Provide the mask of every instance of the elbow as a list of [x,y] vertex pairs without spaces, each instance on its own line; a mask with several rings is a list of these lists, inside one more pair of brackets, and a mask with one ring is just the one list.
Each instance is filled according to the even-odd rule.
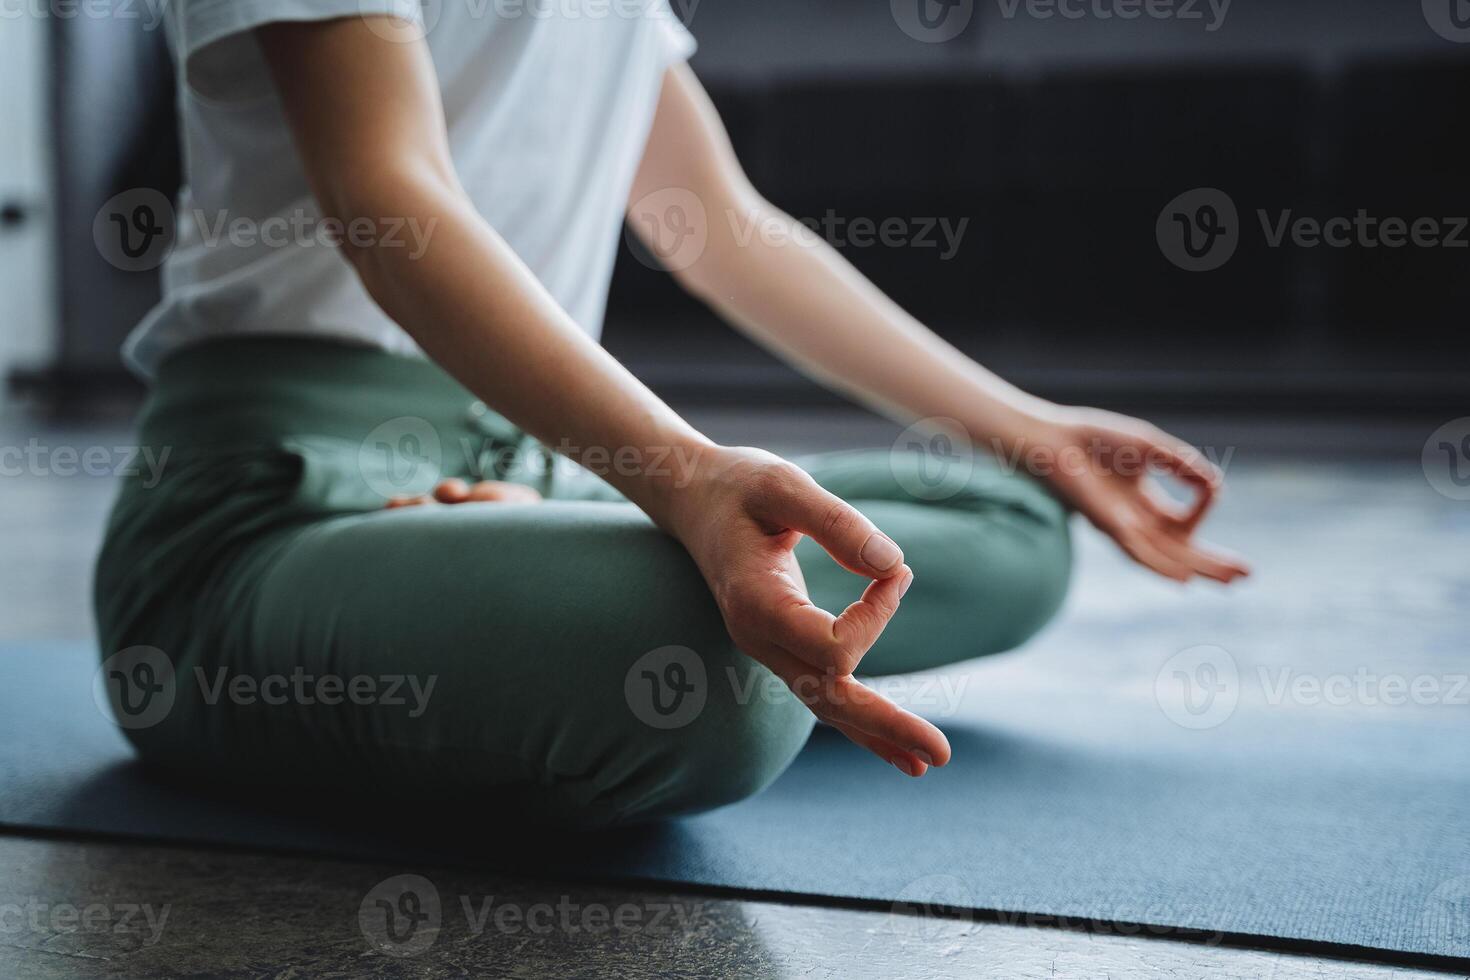
[[381,305],[405,259],[415,260],[427,253],[432,233],[462,195],[457,182],[424,164],[397,166],[380,166],[341,175],[318,196],[328,231],[373,298]]
[[[760,243],[775,210],[743,180],[735,187],[728,181],[706,183],[706,189],[692,196],[704,214],[693,223],[685,217],[695,207],[689,202],[667,201],[653,210],[629,216],[647,231],[642,239],[683,290],[701,302],[710,305],[728,297],[734,285],[741,281],[744,266],[755,257],[751,254]],[[676,205],[683,212],[675,222],[673,212]]]

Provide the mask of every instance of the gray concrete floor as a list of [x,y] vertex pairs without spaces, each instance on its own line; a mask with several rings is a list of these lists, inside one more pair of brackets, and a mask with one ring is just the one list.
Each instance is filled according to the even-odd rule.
[[[929,977],[951,980],[990,978],[1347,978],[1371,980],[1433,976],[1389,967],[1192,944],[1162,938],[1093,934],[1056,929],[607,888],[558,885],[450,870],[431,872],[444,908],[440,928],[410,957],[375,954],[358,918],[364,896],[401,867],[139,845],[44,841],[0,837],[0,976],[46,978],[224,977],[319,978],[354,977],[709,977],[856,978]],[[580,925],[592,909],[608,909],[607,927],[592,933]],[[501,908],[521,909],[526,923],[498,917]]]
[[[321,977],[356,976],[895,977],[1168,977],[1383,978],[1439,975],[1383,966],[1137,936],[835,908],[545,882],[452,869],[412,869],[432,877],[444,910],[440,927],[412,958],[378,953],[358,912],[377,884],[406,870],[392,866],[129,843],[0,836],[0,977]],[[1365,441],[1353,427],[1277,425],[1244,430],[1184,423],[1181,430],[1222,450],[1234,449],[1232,499],[1279,501],[1282,520],[1329,499],[1355,508],[1359,526],[1381,530],[1331,553],[1303,556],[1301,578],[1319,583],[1294,593],[1299,600],[1355,603],[1352,549],[1365,556],[1393,546],[1395,522],[1417,513],[1462,526],[1470,507],[1432,492],[1419,463],[1419,451],[1432,426],[1375,427],[1372,456],[1360,456]],[[111,476],[64,475],[54,471],[1,476],[0,536],[8,559],[0,567],[0,643],[89,637],[88,569],[111,492]],[[705,413],[696,420],[716,437],[789,451],[891,443],[893,428],[850,415],[825,413],[798,422],[779,414]],[[1079,537],[1081,572],[1062,624],[1110,610],[1108,582],[1122,567],[1105,542],[1085,530]],[[41,427],[12,413],[0,425],[0,444],[116,448],[129,444],[125,427]],[[1086,677],[1088,651],[1047,646],[1044,636],[1033,655],[1056,665],[1059,676]],[[1241,532],[1240,549],[1281,533],[1281,522],[1229,521],[1227,500],[1225,524]],[[477,915],[488,908],[530,918],[540,908],[540,928]],[[1143,596],[1162,613],[1178,598],[1163,590]],[[594,933],[583,927],[589,913],[615,924]]]

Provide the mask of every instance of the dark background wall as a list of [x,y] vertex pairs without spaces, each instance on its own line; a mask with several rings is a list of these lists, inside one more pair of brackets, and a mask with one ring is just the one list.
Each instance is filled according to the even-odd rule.
[[[1107,17],[1114,0],[1067,4],[1080,17],[1038,16],[1024,1],[960,2],[950,14],[970,17],[953,39],[929,44],[900,29],[919,0],[879,3],[674,0],[702,44],[694,63],[722,110],[742,160],[759,188],[798,218],[900,222],[912,234],[928,219],[968,220],[953,256],[931,246],[836,243],[855,264],[925,321],[990,364],[1052,395],[1117,403],[1239,404],[1391,409],[1451,406],[1469,394],[1470,247],[1271,247],[1258,215],[1302,217],[1436,218],[1441,235],[1470,211],[1465,162],[1470,156],[1470,44],[1444,38],[1430,23],[1465,0],[1388,3],[1363,0],[1233,0],[1222,14],[1203,0],[1165,16]],[[79,19],[55,24],[64,341],[56,378],[117,378],[116,346],[157,290],[151,277],[117,272],[96,256],[89,230],[98,205],[116,190],[177,180],[162,38],[121,20]],[[680,397],[805,401],[820,395],[723,327],[624,247],[614,287],[605,342],[662,391]],[[1176,195],[1203,186],[1223,192],[1238,211],[1236,251],[1213,271],[1191,273],[1170,262],[1155,232],[1160,213]]]
[[[935,249],[844,246],[845,255],[934,328],[994,365],[1058,395],[1116,401],[1161,400],[1201,405],[1239,402],[1385,407],[1466,400],[1470,246],[1455,248],[1271,247],[1256,214],[1303,216],[1449,217],[1470,214],[1464,160],[1470,145],[1470,46],[1441,38],[1417,4],[1237,0],[1210,32],[1211,10],[1199,3],[1202,19],[1029,18],[1024,8],[978,2],[966,30],[947,43],[920,43],[903,33],[883,4],[747,4],[702,0],[692,20],[702,45],[695,63],[719,103],[747,169],[767,195],[797,216],[970,218],[960,249],[946,262]],[[657,364],[656,380],[702,387],[761,382],[795,398],[804,391],[787,374],[720,331],[641,263],[624,260],[615,290],[608,345]],[[1227,263],[1211,272],[1186,272],[1166,260],[1154,226],[1167,201],[1197,186],[1226,191],[1241,218],[1239,245]],[[727,353],[702,372],[683,352],[718,348]]]

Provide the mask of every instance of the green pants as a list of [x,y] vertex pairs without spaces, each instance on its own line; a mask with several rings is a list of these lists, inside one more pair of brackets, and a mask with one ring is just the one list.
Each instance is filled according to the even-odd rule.
[[[593,475],[545,452],[429,363],[325,342],[269,338],[219,341],[188,348],[165,362],[141,417],[140,440],[162,467],[127,480],[115,505],[97,567],[95,600],[108,692],[120,722],[145,761],[237,787],[314,787],[332,793],[395,791],[403,799],[454,800],[562,825],[599,826],[709,809],[757,793],[785,769],[810,734],[812,716],[770,673],[734,648],[706,586],[683,548]],[[1070,555],[1065,509],[1035,484],[979,460],[935,476],[932,459],[898,449],[799,459],[823,486],[851,502],[900,544],[917,577],[900,611],[861,667],[866,674],[910,672],[1001,651],[1021,643],[1052,616],[1067,589]],[[540,504],[473,503],[384,510],[387,495],[422,492],[446,476],[521,480],[546,493]],[[805,540],[797,552],[813,601],[834,611],[856,598],[865,584]]]

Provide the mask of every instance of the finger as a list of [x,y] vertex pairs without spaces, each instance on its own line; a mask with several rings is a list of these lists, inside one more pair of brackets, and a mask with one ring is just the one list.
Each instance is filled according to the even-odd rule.
[[1188,569],[1158,553],[1157,549],[1149,545],[1140,531],[1140,521],[1131,499],[1094,518],[1095,525],[1112,539],[1135,562],[1159,574],[1182,581],[1188,578]]
[[1163,552],[1136,529],[1130,529],[1117,536],[1118,543],[1128,554],[1141,564],[1166,577],[1181,582],[1186,582],[1193,576],[1193,568],[1171,557]]
[[1142,532],[1154,547],[1174,561],[1189,568],[1195,573],[1222,583],[1228,583],[1239,574],[1233,566],[1192,545],[1187,541],[1157,529],[1149,529]]
[[468,485],[464,480],[457,478],[449,478],[440,482],[433,490],[433,497],[441,503],[450,504],[463,502],[468,499],[470,490]]
[[1193,568],[1200,574],[1225,584],[1249,574],[1249,566],[1238,556],[1213,546],[1207,546],[1202,542],[1181,540],[1161,532],[1155,536],[1155,542],[1162,550]]
[[1184,528],[1188,524],[1194,509],[1193,502],[1188,506],[1183,506],[1172,500],[1158,495],[1145,486],[1139,495],[1141,506],[1153,518],[1168,525]]
[[1248,577],[1252,571],[1250,564],[1244,557],[1230,550],[1197,539],[1192,542],[1192,546],[1201,553],[1210,556],[1212,560],[1218,561],[1230,569],[1232,578]]
[[1151,461],[1167,472],[1191,484],[1196,492],[1192,508],[1182,520],[1189,527],[1197,525],[1217,497],[1223,486],[1223,475],[1218,467],[1210,461],[1195,447],[1163,432],[1157,432],[1156,440],[1150,447]]
[[835,726],[845,725],[904,750],[927,765],[944,766],[952,755],[949,743],[937,727],[899,706],[851,677],[818,672],[789,653],[771,644],[760,645],[754,650],[741,643],[741,648],[753,653],[774,672],[817,717]]
[[481,481],[468,488],[468,499],[477,502],[497,502],[522,503],[539,502],[542,498],[539,492],[528,486],[501,481]]
[[1223,475],[1219,467],[1205,457],[1201,451],[1189,443],[1160,430],[1156,431],[1150,446],[1152,460],[1169,472],[1191,482],[1217,489],[1223,484]]
[[897,575],[903,567],[903,555],[900,548],[857,509],[821,487],[807,475],[798,470],[754,504],[755,516],[769,526],[798,531],[811,537],[841,565],[854,573],[877,579]]
[[851,677],[823,676],[821,680],[822,700],[815,710],[820,717],[836,725],[846,725],[906,750],[927,765],[944,766],[951,758],[951,749],[943,733],[934,725],[897,705],[882,695]]
[[418,495],[416,496],[396,496],[389,499],[385,506],[385,509],[394,509],[404,507],[417,506],[433,502],[433,498],[427,495]]
[[833,728],[842,733],[850,740],[888,762],[905,774],[916,778],[923,775],[929,768],[921,759],[909,752],[882,739],[845,724],[833,724]]
[[767,636],[808,665],[840,675],[851,674],[874,644],[898,609],[901,600],[914,580],[912,570],[905,565],[893,577],[872,581],[861,597],[836,616],[815,605],[802,593],[792,590],[788,595],[788,602],[769,607],[769,618],[761,626]]

